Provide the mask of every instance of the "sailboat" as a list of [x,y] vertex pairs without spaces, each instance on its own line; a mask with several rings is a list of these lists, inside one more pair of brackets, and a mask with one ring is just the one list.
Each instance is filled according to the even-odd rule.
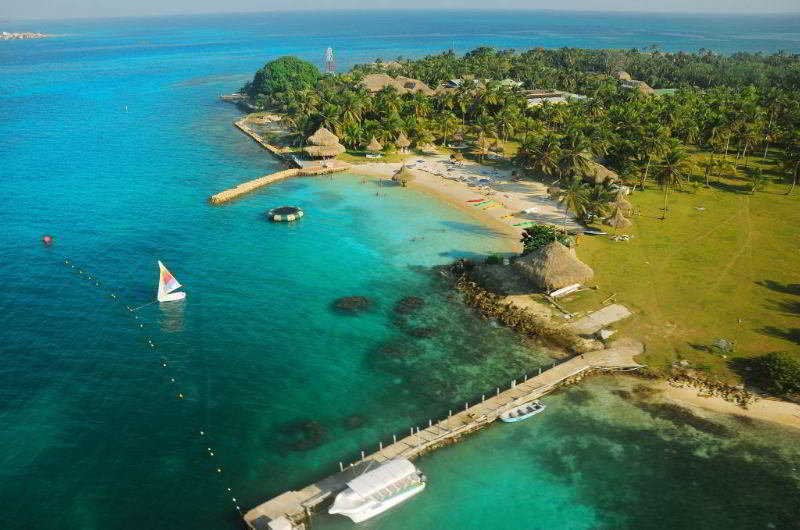
[[172,292],[182,287],[181,285],[168,270],[161,261],[158,261],[159,271],[159,281],[157,298],[159,302],[164,302],[181,300],[185,298],[186,294],[185,292]]

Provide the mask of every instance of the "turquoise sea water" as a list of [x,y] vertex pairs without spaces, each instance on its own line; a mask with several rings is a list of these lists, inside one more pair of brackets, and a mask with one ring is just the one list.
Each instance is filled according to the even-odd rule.
[[[336,464],[456,405],[548,361],[547,355],[526,349],[507,331],[478,320],[445,290],[427,267],[459,256],[506,250],[503,239],[454,210],[412,190],[376,187],[353,176],[285,181],[223,208],[210,208],[204,201],[211,193],[278,168],[260,148],[230,126],[238,111],[215,100],[218,94],[235,90],[266,60],[289,52],[318,62],[326,45],[337,49],[340,67],[376,57],[417,56],[447,48],[553,46],[633,47],[659,43],[665,49],[800,50],[799,17],[657,17],[551,13],[400,13],[278,14],[21,23],[3,25],[4,31],[33,30],[66,35],[54,40],[0,42],[0,280],[0,448],[0,493],[3,528],[238,528],[237,503],[246,509],[289,487],[297,487],[336,469]],[[796,453],[766,445],[755,426],[752,440],[726,455],[723,443],[681,427],[661,427],[650,412],[631,406],[607,407],[613,396],[600,384],[589,393],[555,397],[544,421],[489,431],[419,462],[431,478],[430,488],[409,505],[369,524],[375,528],[642,528],[644,507],[660,518],[669,506],[682,505],[670,527],[731,527],[731,518],[784,527],[788,516],[766,499],[797,497]],[[157,259],[162,259],[187,289],[186,303],[142,307],[134,320],[125,305],[143,305],[154,297]],[[731,486],[715,490],[707,478],[731,471],[740,483],[759,481],[758,495],[739,507],[730,501]],[[265,223],[262,212],[282,203],[301,205],[308,216],[291,226]],[[343,315],[331,309],[332,299],[361,294],[374,302],[364,315]],[[413,294],[427,302],[419,314],[401,319],[392,309],[397,299]],[[771,431],[769,438],[796,443],[790,432]],[[767,521],[753,515],[760,505],[776,516]],[[38,243],[44,233],[56,237],[51,249]],[[674,471],[674,463],[689,460],[692,468]],[[344,524],[324,517],[320,526]],[[587,469],[575,469],[578,460],[592,463]]]

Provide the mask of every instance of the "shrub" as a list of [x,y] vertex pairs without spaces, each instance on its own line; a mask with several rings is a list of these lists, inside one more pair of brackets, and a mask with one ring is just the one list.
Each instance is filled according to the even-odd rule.
[[521,241],[523,244],[523,254],[526,254],[548,244],[553,241],[559,241],[566,246],[570,246],[571,242],[568,237],[562,231],[555,227],[548,225],[535,225],[525,229],[522,235]]
[[764,389],[779,395],[784,395],[800,393],[800,358],[796,355],[790,354],[787,352],[773,352],[759,358],[756,364],[760,382]]
[[485,263],[488,264],[498,264],[502,263],[502,258],[500,255],[496,254],[491,254],[486,258]]
[[295,91],[314,88],[321,75],[317,67],[309,62],[290,56],[285,56],[269,62],[256,72],[253,80],[242,89],[252,97],[256,98],[260,95],[266,96],[267,101],[278,92]]

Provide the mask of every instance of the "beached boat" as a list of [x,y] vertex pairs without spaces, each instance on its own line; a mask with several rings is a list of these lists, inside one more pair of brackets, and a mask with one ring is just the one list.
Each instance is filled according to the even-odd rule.
[[389,461],[370,471],[366,472],[347,483],[347,488],[337,495],[328,513],[345,515],[357,523],[371,518],[401,503],[425,489],[426,478],[408,459],[396,459]]
[[516,422],[521,421],[541,412],[547,407],[539,401],[535,401],[526,403],[517,407],[515,407],[501,414],[500,417],[501,421],[506,422]]

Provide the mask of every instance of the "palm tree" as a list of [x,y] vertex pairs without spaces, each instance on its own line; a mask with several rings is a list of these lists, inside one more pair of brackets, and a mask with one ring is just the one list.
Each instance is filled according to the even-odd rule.
[[590,204],[589,186],[580,179],[571,179],[565,187],[559,190],[556,194],[556,198],[565,210],[563,222],[563,229],[566,233],[566,225],[569,213],[570,211],[580,218],[584,217]]
[[681,185],[687,178],[693,168],[693,166],[683,144],[676,139],[671,139],[667,144],[661,163],[656,168],[655,175],[662,186],[664,194],[664,203],[662,219],[666,219],[668,191],[671,188],[680,189]]
[[641,135],[637,139],[639,151],[645,162],[645,167],[644,172],[640,181],[640,187],[644,189],[648,175],[649,169],[653,159],[659,156],[664,152],[669,136],[669,131],[664,127],[654,123],[648,125],[641,131]]
[[751,194],[755,194],[756,191],[762,189],[766,183],[767,179],[763,172],[761,168],[755,168],[747,173],[750,180],[751,186]]
[[520,147],[515,158],[515,162],[523,168],[532,170],[536,173],[552,176],[556,174],[559,167],[558,163],[560,155],[560,143],[558,138],[554,134],[550,133],[540,138],[532,138],[524,142]]
[[562,177],[577,178],[581,178],[587,173],[590,166],[590,162],[587,156],[591,150],[589,141],[587,137],[578,131],[573,129],[566,134],[561,140],[558,163],[559,170]]
[[800,168],[800,134],[794,131],[794,134],[789,138],[782,157],[782,165],[787,174],[791,176],[791,184],[787,194],[788,195],[792,193],[797,183],[798,177],[798,171]]

